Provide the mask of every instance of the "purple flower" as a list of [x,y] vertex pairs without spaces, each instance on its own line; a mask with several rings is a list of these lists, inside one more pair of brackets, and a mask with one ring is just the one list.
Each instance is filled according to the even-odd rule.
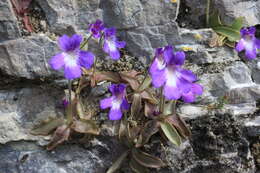
[[110,107],[109,118],[111,120],[117,120],[121,119],[123,110],[128,110],[129,108],[129,104],[126,99],[126,86],[123,84],[112,84],[109,88],[109,89],[112,94],[112,96],[108,98],[104,99],[100,101],[100,105],[101,109],[106,109]]
[[190,92],[186,93],[183,93],[182,96],[182,100],[187,103],[189,103],[194,102],[196,98],[195,96],[198,95],[202,95],[203,91],[203,87],[200,85],[195,83],[193,84],[192,85]]
[[150,74],[151,74],[153,86],[156,88],[162,87],[163,85],[164,89],[163,91],[165,97],[170,100],[176,100],[182,97],[183,97],[185,102],[186,95],[201,93],[195,88],[193,82],[197,81],[197,77],[189,70],[183,69],[180,67],[184,64],[185,56],[185,55],[183,51],[173,53],[173,49],[172,46],[167,46],[164,48],[160,48],[156,50],[156,55],[154,60],[149,70]]
[[92,24],[89,25],[89,30],[92,34],[94,38],[100,38],[101,34],[101,33],[104,29],[105,28],[103,22],[100,20],[96,20],[96,22]]
[[252,59],[256,58],[257,53],[257,49],[260,49],[260,40],[256,39],[255,35],[255,31],[256,31],[255,27],[250,27],[249,29],[245,28],[241,29],[240,33],[242,38],[240,40],[237,44],[236,46],[236,50],[239,52],[242,52],[240,51],[245,50],[245,54],[248,59]]
[[104,35],[105,37],[103,50],[110,55],[110,57],[114,60],[118,60],[120,57],[120,53],[118,49],[119,48],[124,48],[126,44],[124,41],[118,41],[116,35],[116,29],[114,28],[106,28],[104,31],[105,35]]
[[82,40],[82,36],[75,34],[71,37],[66,36],[68,35],[64,35],[61,37],[59,37],[58,43],[60,48],[62,52],[52,57],[49,62],[50,65],[53,69],[57,70],[63,67],[64,67],[65,78],[70,79],[68,80],[74,79],[80,77],[82,73],[81,68],[82,67],[89,69],[90,69],[94,61],[94,57],[93,53],[86,51],[84,51],[80,50],[80,44]]
[[64,108],[68,106],[69,105],[69,101],[65,98],[62,100],[62,104]]

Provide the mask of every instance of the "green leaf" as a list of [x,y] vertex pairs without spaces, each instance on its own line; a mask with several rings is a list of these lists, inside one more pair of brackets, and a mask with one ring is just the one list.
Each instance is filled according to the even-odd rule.
[[95,123],[91,120],[75,120],[72,125],[72,130],[73,128],[76,132],[83,133],[98,135],[99,133],[99,129]]
[[209,26],[212,28],[220,26],[222,26],[222,24],[220,18],[218,14],[218,12],[214,12],[209,18]]
[[189,137],[191,134],[191,132],[184,120],[177,114],[176,115],[172,115],[167,117],[167,121],[173,125],[178,131],[180,135],[184,138]]
[[161,128],[164,133],[166,136],[170,141],[171,142],[176,145],[179,146],[180,146],[181,142],[181,138],[178,133],[177,131],[170,123],[166,122],[160,122]]
[[120,73],[121,80],[122,82],[127,83],[130,85],[133,90],[137,90],[140,85],[138,80],[137,80],[136,76],[133,76],[138,74],[137,72],[136,74],[133,72],[120,72],[119,75]]
[[164,105],[164,110],[163,114],[166,115],[172,114],[174,110],[173,111],[174,107],[175,103],[176,105],[176,101],[174,100],[169,101],[167,104]]
[[121,79],[120,78],[119,74],[115,72],[108,72],[102,71],[104,72],[96,72],[93,79],[95,82],[93,83],[97,83],[103,81],[110,81],[114,83],[119,83]]
[[148,75],[147,75],[143,82],[138,89],[139,93],[140,92],[148,88],[151,84],[152,80],[150,76]]
[[125,151],[113,164],[106,173],[113,173],[117,171],[121,166],[123,162],[128,155],[129,154],[129,150],[127,151]]
[[145,91],[141,92],[141,96],[143,100],[144,99],[148,101],[149,103],[154,104],[158,104],[158,101],[153,95],[150,91],[144,90]]
[[138,117],[138,116],[140,113],[142,106],[142,99],[140,94],[139,93],[135,93],[132,98],[133,98],[133,100],[131,106],[131,116],[134,118]]
[[244,17],[243,19],[243,17],[239,17],[235,19],[231,26],[231,28],[237,31],[240,31],[243,26]]
[[227,37],[229,41],[233,41],[232,42],[236,41],[240,39],[240,32],[231,28],[232,27],[222,26],[218,26],[220,27],[215,27],[213,28],[215,32],[216,32],[220,34]]
[[158,132],[158,121],[156,120],[151,120],[147,122],[143,128],[137,142],[136,147],[140,147],[147,143],[152,135]]
[[148,173],[148,169],[137,162],[135,159],[131,158],[129,165],[132,170],[136,173]]
[[34,135],[48,135],[48,134],[59,126],[63,124],[65,122],[63,118],[52,118],[48,120],[33,128],[30,133]]
[[132,155],[135,160],[140,164],[143,166],[151,168],[160,168],[165,166],[165,164],[160,159],[153,156],[147,153],[140,151],[136,149],[132,149]]
[[159,109],[157,105],[149,103],[150,102],[145,101],[144,105],[145,103],[144,112],[145,116],[148,117],[154,118],[155,113],[160,111],[159,110]]
[[233,42],[227,40],[225,43],[226,45],[232,48],[234,48],[236,44],[237,43]]

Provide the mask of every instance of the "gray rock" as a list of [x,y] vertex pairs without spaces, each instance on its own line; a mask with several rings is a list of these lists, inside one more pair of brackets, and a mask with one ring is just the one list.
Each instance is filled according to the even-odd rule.
[[199,117],[188,122],[191,125],[192,135],[189,141],[183,142],[179,148],[171,144],[162,147],[162,150],[158,149],[154,150],[160,153],[161,156],[166,158],[169,167],[162,169],[157,172],[166,173],[176,172],[181,173],[231,173],[235,172],[240,173],[254,173],[256,170],[256,166],[253,160],[253,156],[250,150],[250,144],[246,136],[243,132],[244,128],[243,120],[239,120],[231,115],[225,114],[215,114],[217,115]]
[[195,0],[193,1],[185,0],[180,2],[182,2],[180,9],[180,13],[178,17],[180,25],[186,27],[191,27],[202,28],[205,26],[206,20],[206,8],[207,0]]
[[252,78],[255,83],[260,84],[260,57],[257,57],[256,59],[249,61],[246,62],[249,67],[252,71]]
[[114,139],[109,138],[109,139],[104,138],[102,139],[95,139],[87,149],[82,146],[70,144],[61,146],[53,151],[50,152],[45,149],[38,146],[31,142],[20,142],[10,143],[4,146],[1,146],[0,152],[0,156],[7,158],[0,162],[0,169],[1,173],[19,173],[17,172],[24,173],[83,173],[98,173],[105,172],[107,168],[111,165],[113,160],[114,160],[122,153],[123,149]]
[[223,172],[227,173],[236,172],[251,173],[255,172],[255,166],[250,149],[249,143],[245,136],[244,137],[242,132],[243,128],[243,124],[232,116],[227,114],[222,115],[216,115],[212,117],[203,118],[203,117],[197,119],[191,122],[192,126],[192,130],[193,134],[191,138],[191,143],[196,156],[203,160],[212,161],[211,163],[203,166],[199,165],[195,162],[196,167],[195,165],[191,170],[186,172],[212,172],[217,173]]
[[104,19],[105,23],[109,26],[114,26],[120,29],[128,29],[145,26],[152,26],[163,25],[169,23],[174,20],[175,20],[176,16],[177,7],[176,3],[172,3],[168,1],[164,1],[156,0],[152,1],[144,0],[136,0],[130,1],[124,0],[120,1],[112,0],[102,0],[101,3],[101,7],[104,11]]
[[16,40],[7,41],[0,44],[0,48],[1,60],[0,69],[3,73],[17,78],[36,79],[49,77],[53,76],[57,76],[57,72],[49,68],[48,60],[58,52],[57,46],[55,42],[54,42],[44,35],[39,35],[37,36],[33,36],[25,38],[20,38]]
[[61,35],[65,33],[70,35],[79,30],[83,30],[86,32],[88,25],[89,24],[93,22],[97,19],[101,19],[102,21],[102,11],[103,10],[99,9],[99,5],[100,1],[98,0],[83,1],[81,0],[77,1],[73,1],[67,0],[62,3],[59,2],[61,1],[51,0],[36,0],[44,11],[51,31],[59,35]]
[[11,2],[8,0],[2,0],[0,3],[0,42],[7,40],[13,39],[21,37],[21,34],[19,29],[17,20],[12,8]]
[[127,48],[134,56],[141,57],[143,56],[147,58],[147,59],[151,59],[154,55],[154,49],[160,47],[162,47],[179,43],[180,38],[178,34],[178,27],[176,23],[175,22],[171,22],[163,25],[153,26],[147,26],[139,27],[135,29],[127,30],[128,31],[122,33],[122,37],[127,43]]
[[101,7],[104,11],[104,21],[107,26],[114,26],[120,30],[124,30],[120,34],[123,40],[127,41],[127,48],[134,56],[141,57],[145,56],[147,59],[147,61],[153,56],[154,52],[154,48],[165,46],[179,41],[178,28],[177,24],[175,23],[177,8],[177,4],[166,1],[155,0],[153,1],[143,1],[138,0],[130,1],[125,0],[121,1],[109,0],[110,1],[104,0],[101,3]]
[[[229,1],[223,0],[217,0],[219,1],[214,1],[214,6],[219,10],[221,18],[225,23],[229,24],[236,18],[240,17],[244,17],[245,20],[244,20],[247,25],[250,26],[256,25],[260,23],[260,9],[260,2],[259,0],[251,1],[230,0]],[[244,9],[242,10],[237,10],[239,9]]]
[[43,87],[29,88],[19,89],[15,89],[8,91],[0,91],[0,123],[0,143],[4,144],[12,141],[27,140],[39,140],[43,139],[39,136],[34,136],[30,134],[30,131],[34,126],[47,119],[59,116],[63,116],[61,106],[61,102],[63,94],[60,90],[54,89],[54,90],[49,87],[45,88]]

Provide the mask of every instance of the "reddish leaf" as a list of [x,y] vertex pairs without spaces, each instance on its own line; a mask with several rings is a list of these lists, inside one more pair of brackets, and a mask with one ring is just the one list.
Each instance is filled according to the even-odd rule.
[[151,77],[148,75],[146,77],[140,86],[139,85],[138,91],[140,92],[148,88],[150,85],[152,81]]
[[134,158],[131,158],[129,165],[133,172],[134,171],[136,173],[149,173],[149,170],[145,167],[137,162]]
[[31,133],[34,135],[47,135],[59,126],[60,126],[64,123],[64,119],[62,118],[51,118],[47,120],[48,121],[43,122],[39,125],[35,127],[31,130]]
[[85,133],[89,134],[98,135],[99,133],[99,129],[95,123],[91,120],[77,120],[73,122],[72,126],[73,130],[74,130],[80,133]]
[[58,145],[62,143],[67,140],[68,140],[70,133],[70,129],[67,125],[63,125],[59,127],[58,127],[53,135],[51,142],[48,144],[47,149],[47,150],[51,150],[55,148]]
[[25,28],[26,29],[30,32],[33,32],[33,28],[31,23],[30,22],[29,18],[26,14],[23,18],[23,20]]
[[142,98],[146,100],[152,104],[158,104],[158,100],[151,94],[151,92],[144,90],[141,94]]
[[130,148],[132,145],[132,141],[129,140],[128,129],[128,125],[126,121],[128,121],[123,119],[122,119],[120,123],[119,131],[118,133],[120,141],[121,141],[127,146]]
[[158,132],[159,129],[158,128],[159,125],[157,121],[155,120],[151,120],[147,122],[143,128],[137,142],[136,147],[140,147],[147,143],[152,135]]
[[159,113],[159,109],[157,105],[152,104],[148,102],[145,102],[145,106],[144,111],[145,116],[150,118],[154,118],[154,116],[155,116]]
[[110,81],[116,83],[120,83],[120,81],[121,79],[119,74],[115,72],[96,72],[92,80],[94,80],[91,85],[95,84],[102,81],[107,81],[105,80]]
[[120,72],[120,76],[122,80],[122,82],[126,82],[129,83],[129,84],[133,90],[137,90],[138,89],[140,85],[138,80],[134,77],[133,77],[130,75],[129,74]]
[[113,164],[106,173],[113,173],[117,171],[121,166],[124,160],[125,160],[129,153],[129,150],[128,150],[124,152]]
[[167,117],[167,121],[172,124],[172,125],[176,127],[176,128],[180,134],[181,136],[185,138],[190,136],[191,134],[191,132],[184,120],[178,115],[176,114],[177,115],[172,115]]
[[127,127],[128,133],[128,135],[129,141],[134,142],[137,138],[141,130],[141,128],[137,126],[131,127],[130,127],[129,123]]
[[138,117],[138,113],[139,115],[142,107],[142,103],[141,96],[139,93],[135,93],[132,98],[133,98],[131,106],[131,116],[134,117]]
[[160,168],[165,166],[165,164],[160,159],[153,156],[147,153],[142,152],[137,150],[138,149],[133,149],[132,151],[132,155],[133,157],[140,165],[151,168]]
[[22,15],[25,13],[29,6],[32,0],[11,0],[12,3],[17,13],[17,14]]
[[141,73],[134,70],[130,70],[132,71],[126,71],[120,72],[120,74],[129,76],[130,77],[134,78],[139,74]]

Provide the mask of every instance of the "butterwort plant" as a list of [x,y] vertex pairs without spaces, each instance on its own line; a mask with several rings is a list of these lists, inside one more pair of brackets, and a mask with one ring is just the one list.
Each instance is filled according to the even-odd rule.
[[160,159],[142,151],[143,146],[150,141],[151,136],[161,130],[169,140],[176,145],[180,145],[183,140],[187,138],[190,134],[189,128],[181,118],[176,111],[176,105],[177,101],[183,103],[190,103],[195,101],[197,96],[202,94],[203,88],[200,84],[196,83],[198,80],[196,75],[191,71],[183,68],[186,54],[182,51],[175,51],[173,46],[169,45],[162,48],[157,48],[153,59],[145,72],[138,72],[134,70],[117,72],[105,71],[96,68],[97,56],[86,48],[90,39],[96,39],[104,52],[114,61],[118,60],[122,56],[120,50],[126,46],[126,42],[119,40],[114,27],[106,27],[102,20],[98,20],[89,25],[87,30],[88,34],[84,35],[75,34],[71,36],[65,35],[58,38],[58,44],[61,51],[50,59],[49,64],[55,70],[63,69],[65,78],[69,80],[68,90],[65,91],[66,99],[62,101],[65,111],[65,117],[49,120],[33,130],[33,134],[42,134],[46,135],[55,130],[53,137],[47,148],[51,150],[60,144],[72,137],[74,132],[96,135],[102,130],[97,124],[95,114],[90,114],[91,110],[85,110],[83,98],[81,95],[83,89],[87,87],[92,88],[101,82],[111,82],[109,89],[111,95],[109,97],[100,99],[99,104],[101,111],[108,109],[108,120],[116,121],[120,124],[119,133],[119,139],[127,145],[128,149],[109,169],[106,173],[112,173],[119,169],[121,163],[129,155],[130,160],[129,164],[132,169],[141,172],[147,171],[147,168],[159,168],[166,165]]

